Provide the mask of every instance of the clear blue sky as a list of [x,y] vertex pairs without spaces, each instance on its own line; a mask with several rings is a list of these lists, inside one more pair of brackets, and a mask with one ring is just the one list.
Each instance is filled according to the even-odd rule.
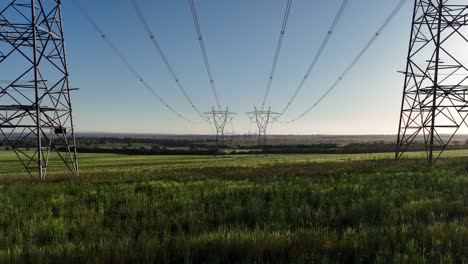
[[[166,133],[192,134],[213,132],[208,124],[188,124],[170,112],[145,90],[112,53],[70,1],[64,1],[64,22],[72,84],[81,89],[73,97],[75,120],[78,132],[111,132]],[[286,0],[196,0],[197,11],[222,104],[241,114],[234,120],[236,133],[247,133],[250,123],[244,113],[261,104],[279,33]],[[271,133],[280,134],[394,134],[397,129],[402,90],[403,76],[396,72],[404,68],[409,34],[412,4],[410,0],[370,51],[334,92],[306,117],[290,125],[275,124]],[[207,112],[214,104],[193,24],[187,0],[138,0],[162,47],[196,105]],[[83,5],[107,34],[126,55],[149,83],[171,104],[180,112],[195,120],[200,120],[177,88],[151,44],[127,0],[81,0]],[[353,0],[322,58],[297,100],[285,116],[286,120],[295,117],[312,104],[329,86],[352,60],[395,6],[398,0]],[[294,0],[277,72],[268,104],[277,111],[283,108],[310,63],[342,0]]]

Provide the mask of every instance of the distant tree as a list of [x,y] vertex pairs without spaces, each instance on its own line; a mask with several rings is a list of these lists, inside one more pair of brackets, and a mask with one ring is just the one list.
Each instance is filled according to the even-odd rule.
[[160,147],[156,145],[152,145],[151,148],[151,150],[156,151],[158,151],[162,149]]

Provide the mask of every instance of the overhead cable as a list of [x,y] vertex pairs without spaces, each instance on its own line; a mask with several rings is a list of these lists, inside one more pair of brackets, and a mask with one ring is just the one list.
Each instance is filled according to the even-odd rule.
[[373,35],[362,50],[358,54],[351,63],[339,76],[318,100],[297,117],[288,121],[284,121],[279,123],[292,123],[297,121],[305,116],[322,102],[341,82],[349,73],[356,65],[365,54],[366,54],[388,25],[399,12],[406,2],[408,0],[400,0],[389,16],[388,16],[384,22]]
[[91,25],[93,28],[100,36],[109,47],[116,57],[117,56],[119,58],[131,74],[135,76],[149,92],[159,100],[166,108],[185,121],[191,121],[175,110],[175,108],[168,104],[142,76],[129,61],[125,56],[107,36],[104,32],[98,25],[94,18],[84,9],[78,0],[72,0],[73,3],[84,17]]
[[292,0],[288,0],[287,3],[286,8],[284,13],[282,25],[278,41],[274,58],[267,85],[263,99],[261,108],[262,112],[264,108],[269,95],[276,71],[277,66],[282,46],[285,33],[289,18],[290,10],[291,10]]
[[215,99],[217,105],[220,110],[222,109],[220,102],[219,96],[217,90],[214,80],[212,72],[207,53],[203,38],[202,32],[200,26],[198,17],[195,6],[193,0],[188,0],[190,7],[194,24],[199,43],[201,50],[206,70],[209,78],[211,89]]
[[193,109],[202,119],[206,121],[205,117],[193,102],[184,86],[182,84],[174,69],[170,63],[161,46],[144,15],[141,9],[136,0],[129,0],[138,18],[142,24],[146,33],[150,39],[152,44],[158,53],[177,86],[182,93],[185,98],[189,103]]
[[350,4],[351,0],[343,0],[343,1],[338,10],[329,29],[312,61],[307,70],[304,76],[299,84],[295,90],[291,98],[283,109],[278,117],[279,118],[287,111],[296,98],[297,96],[304,86],[309,77],[311,73],[315,68],[318,62],[326,48],[332,36],[335,31],[337,26],[341,20],[345,11],[347,6]]

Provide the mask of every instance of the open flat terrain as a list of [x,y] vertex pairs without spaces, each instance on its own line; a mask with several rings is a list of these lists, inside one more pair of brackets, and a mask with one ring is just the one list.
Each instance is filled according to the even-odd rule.
[[355,262],[364,263],[468,263],[468,151],[450,151],[431,169],[425,166],[422,153],[412,153],[401,161],[394,161],[391,154],[234,156],[229,157],[197,156],[132,156],[109,154],[80,154],[81,177],[77,179],[66,177],[62,168],[51,169],[47,182],[28,179],[12,152],[0,152],[0,262],[26,261],[35,262],[117,262],[126,261],[149,262],[294,262],[317,263]]

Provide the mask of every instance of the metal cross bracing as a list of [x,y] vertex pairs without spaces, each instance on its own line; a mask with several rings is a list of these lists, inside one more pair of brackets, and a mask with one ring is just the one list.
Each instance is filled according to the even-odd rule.
[[233,116],[237,115],[237,113],[230,112],[226,106],[226,110],[215,110],[215,107],[212,107],[212,110],[203,114],[214,124],[214,127],[216,131],[216,139],[217,147],[220,148],[224,146],[225,146],[225,131],[226,125],[230,119],[232,121]]
[[61,4],[60,0],[10,0],[6,6],[0,12],[0,70],[3,80],[0,84],[0,146],[12,148],[30,176],[44,179],[51,161],[58,159],[75,175],[79,175],[76,144],[72,115],[71,91],[75,90],[70,87],[65,48]]
[[256,123],[258,128],[257,141],[257,145],[260,146],[266,146],[267,144],[267,134],[269,126],[273,120],[279,113],[273,112],[271,110],[271,106],[266,110],[258,110],[256,106],[254,110],[255,111],[246,113],[249,117],[251,119],[255,120]]
[[228,141],[227,145],[231,146],[235,146],[234,147],[238,145],[240,141],[240,134],[237,134],[234,125],[234,121],[235,115],[230,115],[229,114],[227,123],[228,123],[230,127],[229,128],[230,131],[227,132],[228,137]]
[[411,34],[405,74],[405,78],[396,153],[397,160],[404,154],[420,134],[423,138],[429,166],[436,162],[460,128],[467,126],[468,108],[468,41],[468,6],[466,1],[450,0],[415,0]]

